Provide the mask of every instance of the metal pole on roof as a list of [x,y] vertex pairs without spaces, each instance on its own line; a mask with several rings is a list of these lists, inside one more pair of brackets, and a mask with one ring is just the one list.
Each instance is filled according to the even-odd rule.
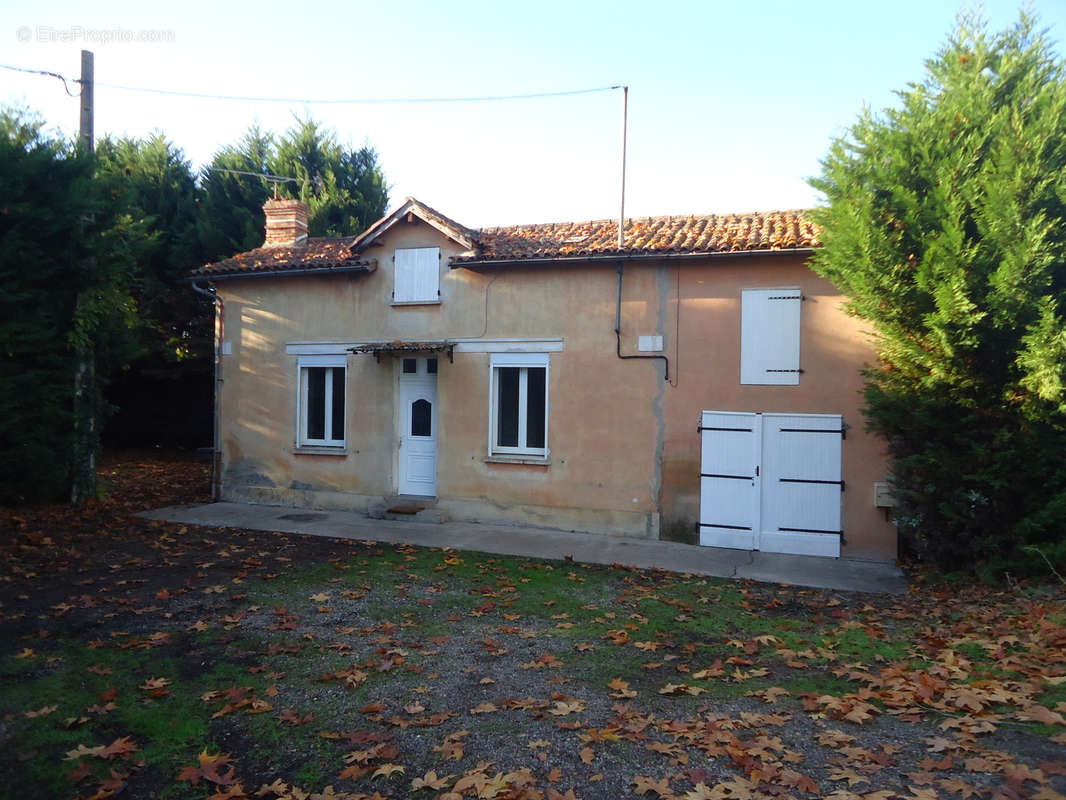
[[621,252],[624,246],[624,222],[626,166],[627,122],[628,86],[622,86],[623,92],[623,109],[622,152],[621,193],[621,201],[618,230],[618,248]]

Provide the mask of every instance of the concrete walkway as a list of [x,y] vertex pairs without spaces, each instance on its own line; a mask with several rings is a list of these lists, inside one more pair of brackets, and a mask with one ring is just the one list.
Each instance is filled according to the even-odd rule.
[[167,507],[139,515],[145,518],[213,527],[228,527],[359,540],[368,540],[548,559],[571,557],[575,561],[609,565],[616,564],[727,578],[735,578],[841,590],[897,594],[906,591],[907,583],[902,571],[890,563],[775,554],[696,546],[669,542],[526,527],[457,522],[439,524],[371,519],[358,513],[222,502],[204,505]]

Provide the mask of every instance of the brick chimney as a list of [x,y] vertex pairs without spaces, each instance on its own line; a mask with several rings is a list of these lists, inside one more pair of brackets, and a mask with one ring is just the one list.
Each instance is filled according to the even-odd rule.
[[307,242],[309,207],[301,201],[289,199],[268,199],[264,206],[264,211],[266,218],[266,230],[263,248],[304,246]]

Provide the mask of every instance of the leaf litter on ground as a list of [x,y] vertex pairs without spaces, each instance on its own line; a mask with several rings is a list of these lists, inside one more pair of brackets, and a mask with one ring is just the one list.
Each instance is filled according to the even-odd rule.
[[1066,798],[1066,598],[1059,586],[1033,584],[1004,589],[920,582],[900,598],[725,581],[617,566],[607,567],[144,521],[133,513],[153,506],[206,501],[207,473],[196,461],[142,456],[104,461],[107,495],[83,508],[0,509],[6,574],[0,583],[2,755],[11,797],[144,797],[164,791],[190,797],[369,798],[772,798]]

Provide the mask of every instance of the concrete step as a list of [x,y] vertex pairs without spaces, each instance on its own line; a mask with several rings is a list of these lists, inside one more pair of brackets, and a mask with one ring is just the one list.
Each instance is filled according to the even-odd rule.
[[372,519],[381,519],[406,522],[414,522],[436,524],[441,524],[447,521],[445,513],[440,509],[430,506],[405,500],[405,501],[388,502],[374,505],[368,511],[368,516]]

